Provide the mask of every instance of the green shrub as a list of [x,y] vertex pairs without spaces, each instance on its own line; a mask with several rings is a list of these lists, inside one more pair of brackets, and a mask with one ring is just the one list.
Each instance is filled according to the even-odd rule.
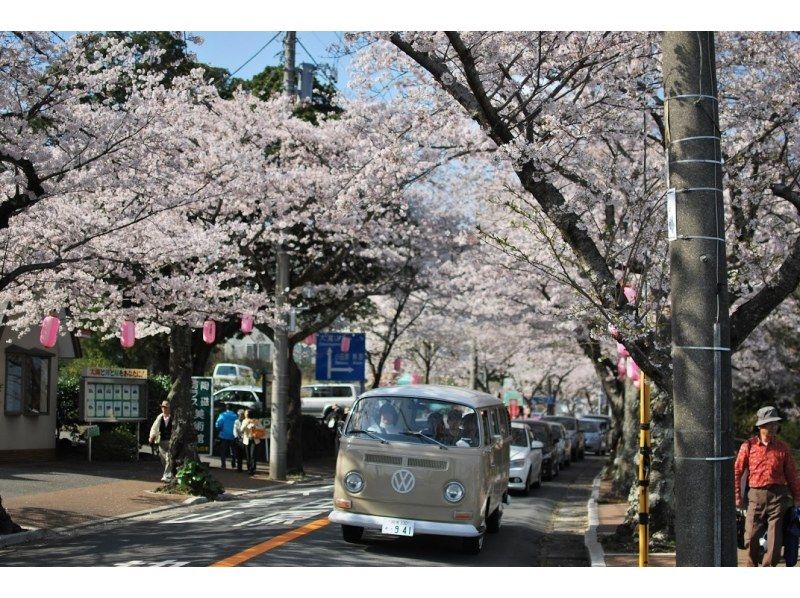
[[92,439],[92,459],[100,461],[135,461],[137,457],[138,447],[136,436],[126,425],[107,424],[101,426],[100,435]]
[[224,492],[224,487],[211,474],[207,466],[199,461],[188,461],[177,471],[176,480],[180,489],[188,491],[191,495],[202,496],[215,501],[217,497]]

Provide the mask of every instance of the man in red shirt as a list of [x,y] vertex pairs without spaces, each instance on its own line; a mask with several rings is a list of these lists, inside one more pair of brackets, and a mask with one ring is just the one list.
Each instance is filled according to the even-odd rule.
[[764,407],[758,410],[756,425],[759,431],[758,436],[749,439],[741,445],[735,464],[735,495],[737,508],[742,508],[741,477],[747,469],[747,510],[745,526],[745,547],[748,552],[747,566],[757,566],[761,562],[759,540],[767,528],[767,549],[763,562],[763,566],[777,566],[781,557],[783,518],[793,499],[795,506],[800,506],[800,480],[789,447],[775,437],[779,427],[778,423],[781,419],[774,407]]

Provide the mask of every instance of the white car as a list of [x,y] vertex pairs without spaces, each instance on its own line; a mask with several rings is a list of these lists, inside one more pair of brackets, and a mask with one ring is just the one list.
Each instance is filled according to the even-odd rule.
[[[213,394],[213,401],[215,412],[225,409],[225,404],[230,403],[235,410],[241,409],[254,409],[263,413],[264,407],[264,402],[262,398],[262,388],[258,386],[242,385],[230,386],[218,391]],[[262,416],[268,417],[268,413]]]
[[527,495],[531,487],[537,488],[541,486],[543,474],[542,470],[543,450],[544,446],[542,442],[535,440],[532,432],[527,424],[512,421],[511,429],[512,437],[510,453],[509,489],[520,490]]
[[243,365],[231,363],[219,363],[215,365],[212,376],[213,389],[218,390],[233,385],[251,385],[255,383],[255,380],[252,368]]
[[360,393],[361,389],[359,384],[341,383],[318,383],[301,386],[301,412],[305,415],[311,415],[324,419],[328,414],[334,405],[349,410]]

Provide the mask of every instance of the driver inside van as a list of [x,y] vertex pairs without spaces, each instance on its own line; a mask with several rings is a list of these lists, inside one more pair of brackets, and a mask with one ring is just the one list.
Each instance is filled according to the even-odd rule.
[[456,442],[456,446],[461,447],[474,447],[478,445],[478,434],[477,415],[474,413],[468,413],[462,418],[459,433],[460,439]]

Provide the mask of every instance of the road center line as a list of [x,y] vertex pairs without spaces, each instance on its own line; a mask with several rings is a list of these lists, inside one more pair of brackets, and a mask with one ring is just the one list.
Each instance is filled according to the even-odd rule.
[[230,567],[237,566],[260,555],[284,544],[322,528],[329,524],[329,520],[325,517],[314,521],[301,527],[282,534],[264,542],[251,547],[241,552],[216,562],[211,565],[213,567]]

